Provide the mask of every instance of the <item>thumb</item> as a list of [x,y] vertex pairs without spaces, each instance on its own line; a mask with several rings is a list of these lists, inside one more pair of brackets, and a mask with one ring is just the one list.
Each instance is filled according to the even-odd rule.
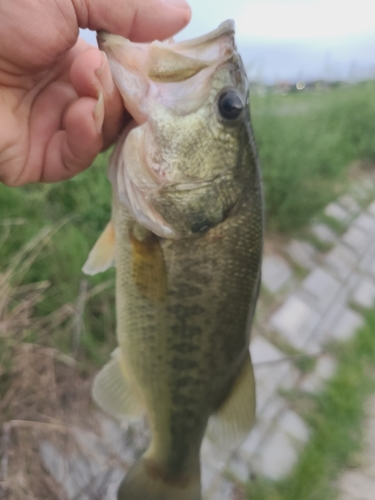
[[94,30],[103,30],[129,38],[133,41],[150,41],[156,39],[162,40],[171,36],[187,25],[191,17],[191,10],[185,0],[72,0],[75,9],[79,27]]

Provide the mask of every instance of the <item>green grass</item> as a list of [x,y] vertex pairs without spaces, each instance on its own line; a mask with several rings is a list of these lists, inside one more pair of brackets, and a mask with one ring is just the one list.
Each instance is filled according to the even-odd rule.
[[353,160],[360,159],[375,160],[375,101],[373,97],[375,90],[375,82],[367,82],[351,87],[340,87],[327,91],[308,92],[304,91],[283,96],[270,94],[264,97],[253,95],[251,101],[252,117],[262,168],[265,191],[268,228],[286,232],[295,231],[304,225],[331,200],[348,186],[348,167]]
[[[43,228],[50,225],[55,227],[63,217],[71,218],[54,235],[41,251],[37,258],[26,274],[23,283],[30,283],[48,280],[51,284],[45,299],[37,305],[36,316],[49,315],[63,305],[77,300],[81,280],[86,278],[81,271],[83,265],[91,248],[110,218],[111,188],[106,176],[107,155],[101,155],[89,170],[69,181],[50,185],[30,185],[20,189],[8,188],[0,184],[0,273],[13,258],[17,251]],[[100,365],[107,360],[108,353],[115,344],[114,293],[113,286],[109,286],[103,293],[95,295],[85,306],[85,326],[82,339],[83,354]],[[51,333],[50,343],[66,352],[70,350],[72,341],[57,331]],[[89,290],[101,283],[114,278],[114,269],[89,279]]]
[[333,481],[345,467],[351,466],[354,454],[360,450],[364,415],[364,404],[368,396],[375,391],[375,344],[374,340],[375,324],[375,310],[367,314],[366,322],[353,340],[335,348],[339,361],[338,369],[333,379],[327,383],[325,391],[321,395],[311,396],[296,393],[291,398],[291,402],[308,423],[311,430],[311,438],[299,458],[298,463],[289,478],[279,482],[270,482],[263,480],[255,480],[249,485],[248,498],[254,500],[335,500],[336,496]]

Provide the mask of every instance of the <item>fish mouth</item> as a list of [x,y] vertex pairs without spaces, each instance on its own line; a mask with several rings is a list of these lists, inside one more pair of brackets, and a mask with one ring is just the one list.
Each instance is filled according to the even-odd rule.
[[234,37],[235,28],[233,20],[226,20],[217,29],[205,35],[187,41],[175,42],[172,38],[163,42],[157,41],[148,44],[144,43],[134,43],[125,38],[102,31],[98,32],[97,36],[99,48],[106,53],[110,66],[114,81],[121,94],[126,108],[139,126],[146,122],[150,113],[150,101],[158,101],[164,105],[173,109],[179,114],[185,114],[199,108],[207,97],[210,87],[210,78],[219,66],[231,59],[236,52]]

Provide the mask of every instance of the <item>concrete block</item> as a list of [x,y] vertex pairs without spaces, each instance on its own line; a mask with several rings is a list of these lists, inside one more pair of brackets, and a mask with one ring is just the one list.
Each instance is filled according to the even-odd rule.
[[370,237],[370,235],[358,227],[353,225],[351,225],[342,238],[343,243],[344,243],[354,250],[357,255],[362,255],[367,248]]
[[300,286],[312,296],[315,305],[322,311],[327,309],[339,291],[341,286],[339,281],[332,276],[322,268],[315,268],[305,279]]
[[315,394],[323,390],[325,382],[331,378],[332,378],[337,368],[337,360],[331,356],[326,354],[319,357],[316,364],[314,371],[306,376],[305,376],[300,385],[300,389],[306,392]]
[[258,336],[251,341],[250,346],[250,350],[253,366],[265,363],[271,363],[285,358],[285,355],[281,351],[268,341],[262,337]]
[[295,412],[291,410],[287,410],[281,417],[277,423],[277,427],[286,433],[285,434],[298,441],[302,443],[306,443],[308,441],[310,432],[308,427],[303,419]]
[[364,321],[363,317],[358,313],[347,307],[345,307],[342,311],[340,315],[330,331],[328,333],[327,337],[335,340],[344,341],[348,340],[353,337],[358,329],[363,325]]
[[269,327],[280,334],[292,345],[298,349],[302,349],[311,333],[318,323],[320,319],[320,315],[310,306],[305,303],[302,299],[294,295],[291,295],[269,320]]
[[373,216],[375,217],[375,201],[373,202],[369,205],[367,209],[368,213],[369,213]]
[[261,448],[253,458],[254,468],[260,476],[276,481],[281,479],[288,475],[292,470],[297,461],[298,457],[297,450],[290,437],[285,432],[278,428],[265,442]]
[[348,222],[350,218],[350,214],[341,205],[332,202],[325,208],[324,213],[326,215],[333,218],[342,223],[346,223]]
[[375,234],[375,218],[369,214],[363,213],[357,217],[353,222],[354,226],[359,228],[366,232]]
[[284,388],[290,388],[293,383],[293,375],[288,373],[293,369],[292,365],[290,361],[286,361],[271,365],[267,365],[263,364],[254,366],[254,373],[256,385],[257,397],[257,407],[259,412],[263,411],[264,408],[268,401],[276,396],[278,390],[282,384],[288,384],[289,386]]
[[361,208],[357,202],[352,196],[348,195],[343,195],[338,199],[338,203],[347,210],[350,214],[354,216],[360,212]]
[[358,260],[354,253],[347,247],[341,244],[338,244],[328,253],[324,259],[324,263],[332,272],[339,280],[345,280],[348,276],[355,268]]
[[314,257],[316,253],[315,248],[310,243],[302,241],[296,240],[292,240],[286,248],[285,250],[295,263],[306,269],[311,270],[315,265],[314,261]]
[[232,482],[220,476],[219,476],[212,486],[209,491],[209,495],[208,496],[210,500],[230,500],[233,498],[233,494],[234,486]]
[[246,482],[250,479],[250,471],[249,464],[238,456],[235,456],[229,463],[227,468],[230,473],[238,480],[245,483]]
[[340,492],[340,500],[374,500],[375,496],[375,478],[370,478],[365,475],[359,470],[347,470],[341,477],[338,482],[338,488]]
[[317,223],[313,225],[312,225],[310,229],[311,233],[322,242],[325,243],[333,243],[336,241],[337,237],[335,233],[326,225],[322,223]]
[[261,412],[259,412],[258,418],[261,423],[271,424],[278,419],[281,414],[285,411],[287,404],[286,400],[280,396],[276,396],[272,398]]
[[250,460],[253,455],[260,445],[265,438],[268,429],[267,426],[261,424],[257,424],[251,431],[247,437],[236,452],[241,456],[243,460]]
[[353,302],[361,307],[366,308],[370,308],[374,305],[375,301],[375,284],[371,281],[365,278],[363,278],[359,285],[355,290],[352,297]]
[[288,263],[283,259],[280,256],[274,255],[270,256],[265,256],[263,260],[262,267],[262,283],[266,288],[266,289],[272,293],[278,292],[288,281],[292,276],[292,271]]
[[203,459],[202,461],[201,459],[201,482],[202,492],[205,493],[212,485],[216,478],[220,477],[220,473],[212,464],[208,463]]

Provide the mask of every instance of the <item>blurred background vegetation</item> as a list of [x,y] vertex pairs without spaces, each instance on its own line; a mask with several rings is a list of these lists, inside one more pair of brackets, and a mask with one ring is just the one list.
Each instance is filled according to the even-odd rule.
[[[269,92],[261,94],[254,91],[251,101],[252,118],[260,156],[266,200],[267,231],[291,234],[299,230],[332,199],[345,190],[354,177],[361,175],[361,169],[353,167],[353,160],[366,160],[369,169],[375,160],[375,81],[371,81],[350,85],[332,87],[328,89],[295,91],[285,95]],[[109,153],[103,153],[95,162],[92,168],[70,181],[49,185],[30,185],[16,190],[0,185],[0,254],[1,270],[9,266],[19,250],[46,226],[54,227],[67,217],[61,228],[45,243],[22,279],[24,284],[47,280],[50,284],[48,291],[35,305],[35,316],[50,315],[64,305],[76,301],[84,278],[81,268],[90,250],[110,217],[111,189],[106,176],[106,167]],[[93,366],[103,365],[115,344],[114,299],[114,270],[88,279],[88,291],[103,283],[102,292],[89,294],[84,311],[84,319],[79,356]],[[68,353],[73,349],[72,328],[74,317],[68,315],[44,341]],[[31,326],[25,340],[35,341],[37,334]]]
[[[12,189],[0,184],[0,429],[11,429],[6,422],[27,423],[65,422],[78,401],[89,409],[90,375],[106,362],[115,346],[114,268],[93,277],[83,276],[81,269],[93,245],[110,218],[111,204],[111,187],[106,174],[109,151],[99,156],[91,168],[70,181],[47,185],[41,184]],[[252,120],[259,151],[266,202],[266,241],[278,241],[296,235],[303,240],[305,226],[316,216],[322,217],[322,211],[329,202],[348,190],[349,185],[375,168],[375,80],[352,85],[342,84],[297,90],[297,86],[271,89],[254,85],[251,101]],[[339,369],[322,396],[306,403],[303,415],[312,430],[312,437],[291,477],[275,483],[260,479],[249,483],[249,496],[255,500],[310,499],[334,498],[332,480],[359,448],[363,417],[363,402],[374,389],[373,372],[375,349],[373,338],[375,314],[372,310],[358,337],[341,348]],[[35,434],[26,427],[18,431],[11,452],[16,459],[10,462],[8,488],[21,488],[20,477],[33,481],[34,498],[57,498],[56,485],[44,471],[44,466],[32,450],[38,445],[29,439]],[[77,412],[87,422],[88,409]],[[339,414],[343,425],[336,425]],[[0,473],[0,498],[3,492]],[[25,489],[22,494],[11,498],[23,498]]]

